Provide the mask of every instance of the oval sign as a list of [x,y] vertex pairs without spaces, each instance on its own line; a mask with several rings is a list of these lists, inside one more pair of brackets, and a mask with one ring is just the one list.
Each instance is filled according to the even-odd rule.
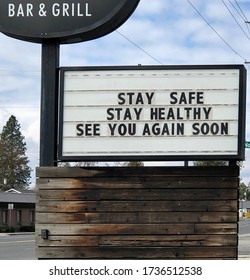
[[60,43],[74,43],[98,38],[107,34],[113,31],[125,22],[130,16],[136,8],[140,0],[2,0],[0,3],[0,31],[11,37],[27,41],[41,43],[46,39],[53,39]]

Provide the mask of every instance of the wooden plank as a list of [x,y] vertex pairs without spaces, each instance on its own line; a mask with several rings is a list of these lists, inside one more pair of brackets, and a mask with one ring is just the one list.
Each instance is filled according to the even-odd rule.
[[237,252],[236,248],[228,247],[163,247],[165,248],[158,247],[154,248],[140,247],[142,248],[134,247],[125,247],[127,248],[119,247],[82,247],[39,247],[37,250],[37,254],[38,258],[59,259],[65,258],[66,255],[68,259],[133,259],[152,259],[152,255],[154,259],[213,259],[237,259]]
[[239,176],[239,166],[227,166],[203,167],[196,167],[191,167],[86,167],[82,168],[72,167],[36,167],[36,176],[42,178],[69,178],[92,177],[97,177],[101,178],[106,177],[123,177],[136,176],[134,177],[142,176],[146,177],[159,176],[166,176],[164,177],[173,176],[191,176],[200,177],[204,176],[237,177]]
[[146,235],[151,235],[158,234],[156,235],[177,234],[194,234],[194,226],[191,224],[176,224],[178,223],[172,224],[168,224],[107,224],[73,224],[69,225],[65,224],[39,224],[36,226],[36,230],[39,234],[41,231],[41,229],[48,229],[50,235],[108,235],[112,235],[116,234],[123,235],[125,234],[130,235],[141,234],[142,232]]
[[119,190],[111,189],[106,189],[100,188],[100,189],[67,190],[53,190],[55,191],[40,190],[37,196],[37,200],[63,200],[72,201],[76,200],[80,201],[95,200],[116,200],[118,201],[123,200],[130,201],[128,200],[134,201],[175,200],[187,200],[191,201],[202,200],[206,200],[237,199],[238,195],[238,189],[191,189],[147,189],[123,189]]
[[94,247],[99,246],[99,242],[100,236],[82,235],[76,235],[78,236],[70,235],[66,235],[68,236],[62,235],[51,235],[50,234],[49,239],[42,239],[38,234],[40,233],[37,233],[36,240],[36,244],[40,247],[46,247],[50,246],[55,247],[72,247],[77,246],[75,247],[81,246],[90,247]]
[[238,232],[238,225],[235,223],[226,223],[222,224],[218,223],[207,223],[205,224],[201,223],[199,224],[195,224],[195,233],[198,234],[237,234]]
[[125,247],[133,245],[134,246],[143,246],[141,247],[149,246],[153,246],[157,247],[161,246],[165,247],[165,246],[169,247],[198,246],[198,247],[203,246],[228,246],[226,247],[233,246],[237,246],[237,237],[234,235],[181,235],[149,236],[145,236],[101,236],[99,240],[99,245],[106,246],[123,246]]
[[142,247],[188,247],[213,246],[213,247],[217,246],[221,247],[222,246],[230,247],[231,246],[237,246],[237,235],[159,235],[135,235],[128,236],[126,235],[94,236],[87,235],[69,236],[70,235],[64,236],[59,235],[53,236],[50,235],[48,240],[45,240],[38,236],[37,241],[38,246],[44,247],[45,246],[51,246],[56,247],[60,246],[65,247],[79,246],[92,247],[100,246],[119,247],[127,247],[131,246]]
[[99,188],[110,189],[108,188],[117,189],[123,189],[128,188],[132,189],[141,188],[152,188],[175,189],[194,188],[199,189],[203,189],[220,188],[225,189],[232,188],[237,189],[239,183],[238,178],[232,177],[203,177],[202,179],[199,177],[190,177],[186,176],[178,177],[173,176],[169,177],[161,176],[153,176],[151,177],[127,177],[119,178],[121,177],[102,178],[100,181],[100,178],[65,178],[61,179],[55,178],[49,178],[45,179],[43,178],[37,179],[37,189],[41,190],[70,189],[95,189]]
[[207,201],[203,201],[198,201],[194,203],[193,201],[156,201],[158,202],[150,201],[85,201],[42,201],[38,201],[36,205],[36,211],[39,212],[49,213],[50,212],[62,212],[66,213],[73,212],[135,212],[161,211],[168,212],[166,211],[174,212],[188,212],[192,211],[197,212],[204,212],[233,211],[237,211],[238,203],[236,200]]
[[98,213],[95,212],[89,213],[84,212],[80,213],[36,213],[36,224],[49,223],[77,224],[88,223],[90,224],[95,223],[134,223],[155,223],[155,224],[159,223],[176,222],[204,223],[208,222],[213,223],[223,222],[228,223],[237,223],[238,219],[238,215],[237,212],[152,212],[118,212],[110,213],[112,212]]

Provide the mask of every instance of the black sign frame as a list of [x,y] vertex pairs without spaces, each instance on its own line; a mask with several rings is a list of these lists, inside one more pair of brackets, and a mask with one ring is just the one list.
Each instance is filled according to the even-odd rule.
[[[244,65],[191,65],[179,66],[173,65],[171,66],[122,66],[112,67],[108,66],[100,67],[64,67],[60,68],[60,96],[59,119],[59,148],[58,153],[59,161],[71,162],[86,161],[98,161],[102,162],[117,161],[181,161],[216,160],[240,161],[245,159],[245,135],[246,113],[246,70]],[[117,70],[115,71],[124,70],[162,70],[160,69],[175,70],[190,70],[195,69],[195,70],[218,69],[239,69],[239,82],[238,125],[238,145],[237,154],[233,155],[174,155],[155,156],[157,155],[147,156],[134,155],[126,156],[63,156],[63,113],[64,99],[63,95],[64,89],[64,75],[65,71],[88,71]]]

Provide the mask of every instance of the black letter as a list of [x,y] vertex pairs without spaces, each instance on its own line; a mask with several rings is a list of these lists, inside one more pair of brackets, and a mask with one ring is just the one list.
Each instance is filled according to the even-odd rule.
[[85,127],[85,135],[88,136],[92,136],[92,124],[86,124]]
[[124,105],[125,103],[126,102],[124,97],[125,93],[119,93],[118,95],[118,99],[122,101],[118,101],[119,106],[120,105]]
[[229,127],[228,129],[228,123],[221,123],[221,135],[228,135],[229,131],[228,132]]
[[115,124],[111,125],[113,124],[108,124],[109,127],[111,132],[111,136],[114,136],[115,129],[117,125]]
[[199,123],[194,123],[192,127],[194,131],[195,129],[196,132],[193,131],[193,135],[198,135],[199,133],[200,132],[198,127],[196,126],[199,126]]
[[150,135],[151,135],[149,125],[147,122],[144,126],[143,132],[143,136]]
[[113,120],[114,119],[114,115],[111,111],[115,110],[112,108],[108,108],[107,110],[107,114],[111,117],[107,117],[107,120]]
[[177,92],[171,92],[170,96],[172,100],[173,98],[173,101],[170,101],[170,104],[177,104],[177,100],[178,101],[176,97],[175,97],[177,94]]
[[100,136],[100,124],[94,124],[94,136]]
[[205,93],[202,92],[197,92],[197,104],[204,104],[204,98],[203,94]]
[[76,127],[77,131],[79,131],[77,134],[77,136],[82,136],[84,133],[83,129],[81,128],[83,128],[83,124],[78,124]]

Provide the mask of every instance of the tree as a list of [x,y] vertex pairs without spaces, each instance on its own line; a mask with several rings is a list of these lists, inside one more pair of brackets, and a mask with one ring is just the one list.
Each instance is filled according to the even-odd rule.
[[247,187],[244,182],[241,182],[239,186],[239,199],[242,200],[248,200],[249,202],[250,198],[250,184],[249,182]]
[[130,161],[128,162],[116,162],[117,165],[123,167],[144,167],[144,162],[140,161]]
[[[216,160],[218,161],[215,160],[211,161],[194,161],[194,166],[227,166],[229,162],[228,161]],[[243,162],[241,161],[237,161],[237,164],[240,168],[241,170],[243,167]]]
[[247,187],[244,182],[240,182],[239,187],[239,199],[241,200],[245,200],[246,198],[247,191]]
[[[12,115],[9,119],[4,127],[3,127],[0,140],[0,188],[4,189],[15,188],[25,188],[29,185],[31,176],[31,169],[28,165],[29,161],[25,153],[26,151],[26,144],[24,140],[24,136],[21,134],[20,129],[21,128],[15,116]],[[5,180],[5,184],[3,183]]]
[[78,167],[93,167],[98,163],[96,162],[71,162],[73,163],[67,162],[59,162],[58,165],[58,167],[73,167],[71,166]]
[[194,166],[226,166],[227,164],[227,162],[225,161],[195,161],[194,164]]
[[250,182],[247,187],[244,182],[241,182],[239,186],[239,199],[242,200],[250,200]]
[[127,166],[130,167],[143,167],[144,165],[144,163],[140,161],[132,161],[128,162]]
[[250,183],[248,183],[248,185],[246,193],[246,200],[250,201]]

